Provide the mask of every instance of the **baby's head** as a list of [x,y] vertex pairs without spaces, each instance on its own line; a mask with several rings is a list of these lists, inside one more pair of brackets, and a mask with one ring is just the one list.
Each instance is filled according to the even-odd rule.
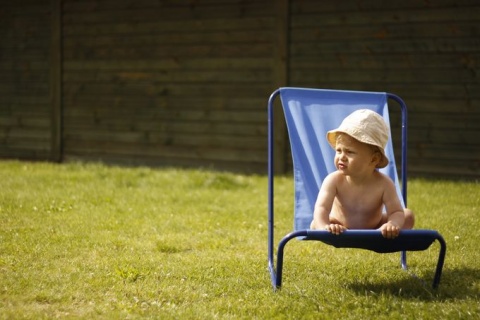
[[327,139],[330,145],[335,149],[337,134],[344,133],[358,141],[372,146],[378,148],[382,157],[377,167],[382,168],[388,165],[389,161],[385,154],[384,148],[385,149],[388,139],[390,130],[382,117],[376,112],[366,109],[362,109],[354,112],[345,118],[337,129],[329,131],[327,134]]

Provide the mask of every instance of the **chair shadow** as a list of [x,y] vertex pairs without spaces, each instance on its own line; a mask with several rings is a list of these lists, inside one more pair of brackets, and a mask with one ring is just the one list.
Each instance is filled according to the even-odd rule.
[[434,273],[432,272],[427,273],[424,277],[420,278],[409,271],[405,271],[409,276],[397,281],[380,283],[359,282],[354,280],[346,285],[348,288],[360,295],[371,294],[385,293],[407,299],[412,299],[426,301],[441,301],[469,299],[480,299],[480,269],[465,267],[454,269],[444,269],[442,275],[439,287],[436,289],[432,289],[432,284]]

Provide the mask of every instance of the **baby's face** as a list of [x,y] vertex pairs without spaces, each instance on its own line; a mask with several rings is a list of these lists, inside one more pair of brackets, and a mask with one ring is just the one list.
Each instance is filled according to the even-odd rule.
[[375,147],[361,142],[345,134],[338,134],[336,138],[336,151],[334,163],[338,170],[352,173],[369,169],[372,165],[374,169],[380,159],[376,156]]

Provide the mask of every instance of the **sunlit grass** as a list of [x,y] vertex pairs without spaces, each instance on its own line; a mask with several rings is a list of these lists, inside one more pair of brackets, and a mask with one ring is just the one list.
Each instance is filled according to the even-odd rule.
[[[428,251],[409,253],[409,265],[419,279],[399,269],[399,254],[381,255],[361,250],[337,249],[318,243],[291,242],[286,250],[283,289],[273,293],[267,269],[266,177],[196,170],[109,167],[101,164],[58,164],[0,161],[0,319],[83,318],[221,319],[252,318],[318,319],[343,318],[361,319],[376,318],[460,319],[479,317],[480,273],[477,230],[480,226],[477,216],[480,205],[480,184],[473,182],[458,182],[412,179],[409,185],[409,205],[417,214],[417,228],[437,229],[446,238],[448,249],[443,278],[438,291],[430,289],[438,248],[435,243]],[[276,240],[291,230],[293,198],[291,177],[280,177],[276,183]]]

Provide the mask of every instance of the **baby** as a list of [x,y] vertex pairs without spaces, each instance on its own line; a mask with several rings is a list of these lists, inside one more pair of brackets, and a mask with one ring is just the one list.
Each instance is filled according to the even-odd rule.
[[[398,236],[400,229],[411,229],[414,224],[414,216],[411,210],[403,208],[397,195],[395,185],[389,177],[381,173],[376,169],[385,167],[389,162],[385,154],[384,149],[388,140],[389,129],[381,116],[374,111],[363,109],[354,112],[344,119],[340,127],[327,133],[327,140],[336,151],[334,162],[337,170],[326,177],[322,184],[315,205],[311,229],[327,230],[332,233],[337,235],[348,229],[379,229],[385,238],[394,238]],[[384,207],[387,212],[382,212]]]

